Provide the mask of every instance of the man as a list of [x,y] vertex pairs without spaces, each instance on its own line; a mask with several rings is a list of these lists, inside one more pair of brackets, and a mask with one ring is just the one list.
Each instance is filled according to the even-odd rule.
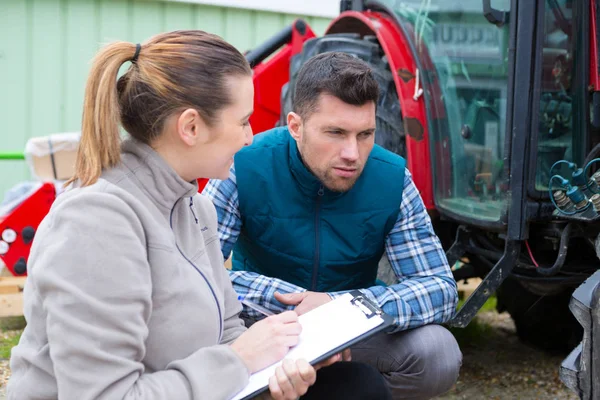
[[[372,364],[385,376],[396,398],[409,399],[429,398],[448,391],[456,381],[461,362],[461,354],[452,335],[439,324],[452,318],[457,302],[456,286],[439,240],[433,231],[427,212],[402,158],[374,144],[378,86],[367,63],[342,53],[324,53],[310,59],[299,72],[293,99],[293,111],[287,115],[287,126],[256,135],[254,144],[237,153],[228,181],[210,181],[204,191],[216,205],[223,253],[226,259],[233,248],[233,268],[229,275],[236,291],[248,299],[278,312],[291,308],[302,314],[352,289],[358,289],[395,319],[396,326],[392,334],[382,333],[352,348],[352,359]],[[397,283],[388,287],[375,284],[378,262],[385,251],[397,278]],[[258,317],[252,310],[245,309],[246,320]]]

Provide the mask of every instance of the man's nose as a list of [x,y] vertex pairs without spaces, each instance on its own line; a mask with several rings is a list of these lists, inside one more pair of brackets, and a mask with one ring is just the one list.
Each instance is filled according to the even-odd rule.
[[354,138],[350,138],[344,142],[344,147],[342,148],[341,157],[342,159],[353,162],[358,160],[359,157],[358,144],[357,140]]

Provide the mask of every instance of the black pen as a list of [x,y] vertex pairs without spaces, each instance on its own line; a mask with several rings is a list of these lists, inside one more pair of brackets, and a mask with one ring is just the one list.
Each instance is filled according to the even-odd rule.
[[254,303],[246,299],[242,296],[238,296],[238,300],[243,304],[252,309],[266,316],[270,316],[275,315],[272,311],[269,310],[264,307]]

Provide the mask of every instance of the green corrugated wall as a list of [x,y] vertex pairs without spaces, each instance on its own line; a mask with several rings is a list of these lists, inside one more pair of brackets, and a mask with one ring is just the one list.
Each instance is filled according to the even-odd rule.
[[[179,29],[201,29],[222,36],[242,51],[251,49],[300,16],[293,15],[163,1],[123,0],[0,0],[0,152],[22,151],[29,137],[79,130],[85,82],[91,59],[101,44],[116,40],[140,42],[157,33]],[[30,174],[25,162],[0,160],[0,201],[6,189],[18,182],[29,178]],[[323,18],[304,17],[318,35],[323,33],[329,21]]]

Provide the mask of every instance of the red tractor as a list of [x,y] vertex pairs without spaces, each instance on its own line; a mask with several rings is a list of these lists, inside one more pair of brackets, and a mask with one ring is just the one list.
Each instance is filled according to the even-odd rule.
[[[583,399],[600,399],[600,169],[600,24],[600,0],[498,0],[492,7],[491,0],[421,0],[387,1],[341,0],[341,14],[331,22],[324,36],[318,38],[301,19],[246,55],[254,70],[255,112],[250,121],[256,133],[284,124],[286,113],[290,110],[296,76],[303,63],[316,54],[332,51],[348,52],[370,64],[382,90],[377,107],[376,143],[404,157],[443,244],[457,281],[477,276],[484,280],[475,292],[469,297],[450,324],[461,328],[467,325],[490,296],[496,293],[499,311],[509,311],[515,322],[520,338],[545,349],[574,349],[561,367],[561,380]],[[0,225],[0,232],[9,228],[23,237],[25,225],[35,230],[38,219],[28,225],[26,215],[8,224],[10,214]],[[25,260],[29,247],[19,247],[20,254],[11,255],[12,249],[1,256],[13,273],[15,260]]]

